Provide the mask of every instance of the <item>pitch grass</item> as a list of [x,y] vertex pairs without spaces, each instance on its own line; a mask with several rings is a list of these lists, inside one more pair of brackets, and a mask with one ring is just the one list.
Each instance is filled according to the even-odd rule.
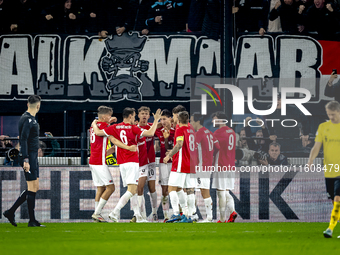
[[15,254],[25,255],[32,254],[42,254],[46,255],[55,254],[61,255],[72,254],[115,254],[119,255],[124,254],[197,254],[219,255],[226,254],[283,254],[287,255],[298,254],[335,254],[340,252],[340,239],[336,239],[340,232],[337,228],[331,239],[324,238],[322,232],[327,227],[328,223],[298,223],[287,222],[283,223],[243,223],[221,224],[212,223],[202,224],[170,224],[160,223],[156,224],[148,223],[141,224],[121,223],[47,223],[45,228],[28,228],[26,224],[19,224],[16,228],[8,224],[0,224],[0,255]]

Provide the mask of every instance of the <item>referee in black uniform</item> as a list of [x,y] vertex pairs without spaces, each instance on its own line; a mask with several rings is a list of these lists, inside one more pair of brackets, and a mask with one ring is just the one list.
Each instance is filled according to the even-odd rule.
[[27,190],[24,190],[10,209],[4,212],[3,214],[10,222],[13,226],[17,226],[14,213],[19,206],[27,200],[29,216],[30,220],[27,227],[46,227],[40,224],[35,218],[34,210],[35,206],[35,199],[36,193],[39,189],[39,169],[38,160],[39,138],[39,125],[34,117],[40,109],[41,99],[38,95],[33,95],[28,98],[28,109],[21,117],[19,121],[19,139],[21,148],[20,152],[20,156],[22,159],[22,166],[24,170],[24,173],[27,184]]

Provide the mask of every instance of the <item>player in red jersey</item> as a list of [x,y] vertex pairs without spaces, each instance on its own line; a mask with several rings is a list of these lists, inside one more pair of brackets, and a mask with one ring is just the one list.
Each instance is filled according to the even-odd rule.
[[[93,120],[92,126],[96,135],[103,136],[107,136],[112,135],[123,143],[130,146],[133,145],[137,145],[137,138],[141,136],[148,137],[153,137],[162,112],[159,108],[154,116],[154,122],[149,130],[144,130],[134,125],[135,119],[135,109],[127,107],[123,111],[123,122],[118,124],[113,125],[101,130],[95,125],[97,121]],[[124,187],[128,187],[126,192],[120,199],[114,210],[110,213],[109,218],[115,222],[118,222],[118,218],[121,208],[123,208],[132,196],[137,193],[137,187],[139,171],[139,163],[138,152],[133,152],[123,149],[117,148],[117,161],[119,166]],[[136,216],[138,222],[143,220],[139,212]],[[134,207],[134,212],[139,211],[138,204],[136,209]]]
[[195,113],[191,116],[190,123],[196,131],[195,136],[195,142],[197,146],[198,158],[196,166],[196,188],[200,189],[205,205],[207,217],[203,222],[212,222],[212,201],[209,190],[210,190],[210,178],[211,170],[213,162],[214,142],[213,137],[213,133],[202,125],[203,121],[203,116],[199,113]]
[[[139,169],[138,192],[138,198],[137,198],[139,209],[145,221],[146,220],[146,216],[144,194],[143,194],[146,181],[148,181],[148,186],[150,194],[151,199],[152,213],[152,221],[158,221],[157,210],[157,196],[155,184],[156,178],[155,154],[154,145],[154,137],[143,137],[138,140],[139,162]],[[149,107],[143,106],[138,109],[138,115],[139,121],[138,126],[142,129],[149,130],[153,124],[148,122],[150,115],[151,111]],[[131,222],[136,222],[136,217],[134,216]]]
[[166,165],[163,161],[164,157],[165,158],[167,150],[171,150],[173,148],[173,144],[175,132],[175,129],[171,125],[171,120],[172,120],[170,111],[165,108],[162,112],[161,120],[160,121],[162,126],[156,130],[155,135],[159,138],[160,146],[160,155],[159,172],[159,176],[160,182],[162,189],[162,205],[163,209],[164,221],[166,221],[170,218],[169,215],[169,206],[168,185],[169,177],[171,170],[172,163],[170,159]]
[[[184,111],[178,113],[178,127],[175,132],[175,142],[174,147],[164,159],[163,162],[167,163],[172,156],[173,158],[173,162],[168,184],[169,188],[169,194],[174,213],[171,217],[167,222],[181,221],[182,222],[193,222],[185,216],[190,216],[186,199],[183,188],[190,189],[194,189],[195,185],[195,179],[190,176],[191,169],[190,166],[190,151],[191,141],[194,140],[194,135],[192,130],[189,125],[189,116],[188,112]],[[183,212],[182,218],[180,215],[179,212],[179,203],[182,208]]]
[[[226,213],[225,209],[227,205],[227,215],[230,214],[228,222],[234,222],[237,216],[235,209],[234,200],[232,196],[230,195],[229,190],[234,189],[235,173],[235,156],[236,136],[234,130],[226,126],[226,124],[216,124],[217,129],[214,133],[214,141],[218,141],[219,145],[219,151],[216,156],[215,161],[215,170],[213,176],[212,188],[217,189],[217,194],[219,199],[220,217],[220,223],[226,222]],[[217,112],[212,115],[213,124],[214,120],[221,119],[227,119],[226,114],[222,112]]]
[[[95,211],[92,217],[95,221],[102,222],[107,222],[101,215],[102,209],[106,205],[107,201],[111,195],[115,190],[115,186],[113,182],[111,174],[106,163],[107,147],[108,138],[106,137],[97,136],[94,132],[92,126],[90,129],[91,155],[90,156],[89,164],[92,175],[93,182],[97,189],[95,200]],[[115,119],[115,117],[111,117],[113,112],[112,107],[103,106],[98,107],[98,120],[97,125],[99,129],[103,129],[107,127],[111,121]],[[109,136],[110,141],[118,146],[129,150],[136,151],[136,145],[128,146],[119,141],[115,137]],[[112,152],[113,145],[108,153]]]

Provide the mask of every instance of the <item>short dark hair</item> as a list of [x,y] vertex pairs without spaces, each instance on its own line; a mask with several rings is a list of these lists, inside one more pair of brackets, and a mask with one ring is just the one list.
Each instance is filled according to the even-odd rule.
[[124,117],[122,118],[127,118],[132,114],[136,111],[135,110],[134,108],[126,107],[123,111],[122,116]]
[[98,110],[98,115],[103,114],[111,114],[113,113],[113,109],[111,107],[105,106],[100,106],[99,108],[98,106],[97,112]]
[[211,115],[211,118],[217,117],[219,119],[227,119],[227,115],[223,112],[222,111],[218,111],[214,113]]
[[178,113],[178,118],[180,123],[183,124],[188,124],[189,118],[189,113],[186,111],[182,111]]
[[41,97],[37,95],[32,95],[28,97],[28,103],[31,104],[35,104],[41,101]]
[[278,147],[281,148],[281,145],[280,144],[276,142],[271,142],[273,143],[270,143],[268,148],[270,148],[270,146]]
[[186,108],[184,106],[180,105],[179,105],[175,107],[174,107],[172,111],[173,114],[176,114],[183,111],[186,111]]
[[165,116],[169,118],[171,118],[172,117],[171,112],[167,109],[163,109],[161,116]]
[[336,101],[331,101],[327,103],[325,107],[327,107],[325,108],[331,111],[340,111],[340,103]]
[[138,113],[140,113],[142,111],[148,111],[150,115],[151,112],[150,108],[146,106],[143,106],[138,109]]
[[194,121],[196,122],[199,121],[201,125],[203,123],[204,119],[204,118],[201,114],[200,112],[196,112],[191,115],[192,116]]

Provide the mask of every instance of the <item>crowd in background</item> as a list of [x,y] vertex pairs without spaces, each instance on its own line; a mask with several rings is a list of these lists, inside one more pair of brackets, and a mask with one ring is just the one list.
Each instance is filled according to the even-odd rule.
[[[98,33],[103,37],[112,34],[121,34],[128,31],[138,31],[144,35],[152,33],[194,32],[203,34],[215,39],[219,37],[221,29],[221,9],[223,2],[219,0],[181,0],[175,1],[161,0],[41,0],[0,0],[0,33],[64,33],[68,34],[87,33]],[[299,34],[316,33],[322,36],[333,35],[340,32],[340,10],[338,0],[234,0],[230,15],[234,15],[234,28],[237,33],[246,33],[253,32],[263,35],[267,33],[278,33]]]

